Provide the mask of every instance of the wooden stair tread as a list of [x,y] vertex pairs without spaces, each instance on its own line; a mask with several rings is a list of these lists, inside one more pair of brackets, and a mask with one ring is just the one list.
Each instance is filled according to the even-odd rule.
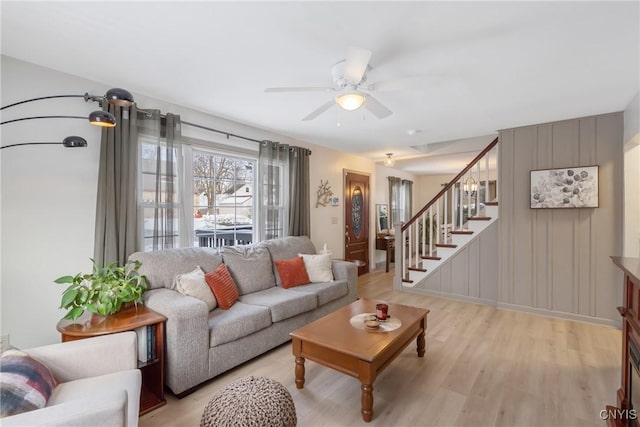
[[498,206],[499,204],[499,202],[497,201],[490,201],[488,202],[484,202],[485,206]]
[[435,260],[437,261],[441,260],[441,257],[437,256],[421,256],[421,259],[428,260]]
[[412,271],[427,272],[427,269],[423,267],[421,262],[417,264],[418,265],[408,267],[408,270]]
[[464,235],[470,235],[474,233],[472,230],[454,230],[449,232],[451,233],[449,234]]
[[402,282],[407,283],[413,283],[414,281],[408,278],[410,277],[408,275],[402,278]]
[[491,217],[481,216],[476,216],[474,217],[470,217],[466,219],[469,221],[488,221],[492,219]]
[[435,244],[435,247],[450,248],[457,248],[458,245],[452,244]]

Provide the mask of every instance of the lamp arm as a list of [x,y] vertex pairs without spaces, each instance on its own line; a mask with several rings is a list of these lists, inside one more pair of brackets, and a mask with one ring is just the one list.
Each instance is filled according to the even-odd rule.
[[54,116],[37,116],[21,118],[14,119],[1,122],[0,125],[2,125],[14,122],[28,120],[34,119],[55,118],[73,118],[87,120],[87,116],[62,116],[56,115]]
[[8,145],[0,147],[0,149],[3,149],[17,146],[30,145],[61,145],[64,143],[60,142],[29,142],[27,143],[20,143]]
[[90,100],[95,101],[99,100],[93,98],[97,98],[86,93],[83,95],[57,95],[41,97],[20,101],[6,106],[1,107],[0,110],[2,110],[18,105],[26,103],[45,99],[60,98],[68,98],[77,97],[84,98],[86,102]]

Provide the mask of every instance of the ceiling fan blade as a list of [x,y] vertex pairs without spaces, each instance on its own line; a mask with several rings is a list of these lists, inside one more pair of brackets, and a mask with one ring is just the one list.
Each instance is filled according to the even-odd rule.
[[344,77],[347,82],[351,84],[359,84],[363,76],[367,69],[368,64],[372,54],[371,51],[365,49],[354,47],[348,49],[346,61]]
[[330,92],[335,90],[330,87],[276,87],[272,88],[268,88],[263,91],[268,93],[275,92]]
[[335,104],[335,100],[330,100],[312,112],[302,119],[304,121],[309,121],[314,119],[321,114],[327,110]]
[[371,95],[366,95],[365,101],[364,103],[364,107],[377,117],[380,119],[384,118],[392,114],[393,112],[381,103]]

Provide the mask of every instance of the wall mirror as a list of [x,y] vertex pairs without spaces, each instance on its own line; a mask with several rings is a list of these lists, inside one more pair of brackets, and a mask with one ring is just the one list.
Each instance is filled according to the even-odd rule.
[[377,233],[388,234],[389,232],[389,225],[388,208],[388,204],[376,204],[376,213]]

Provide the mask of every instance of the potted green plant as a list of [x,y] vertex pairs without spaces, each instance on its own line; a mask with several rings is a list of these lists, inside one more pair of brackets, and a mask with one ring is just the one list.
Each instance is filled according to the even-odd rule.
[[63,318],[75,320],[83,314],[85,310],[92,313],[106,316],[118,312],[122,307],[124,303],[142,304],[142,296],[146,289],[146,277],[138,273],[140,262],[130,260],[123,266],[117,266],[115,262],[103,267],[98,267],[92,258],[93,270],[89,275],[80,273],[74,276],[62,276],[54,281],[59,284],[71,284],[62,294],[60,308],[69,310]]

